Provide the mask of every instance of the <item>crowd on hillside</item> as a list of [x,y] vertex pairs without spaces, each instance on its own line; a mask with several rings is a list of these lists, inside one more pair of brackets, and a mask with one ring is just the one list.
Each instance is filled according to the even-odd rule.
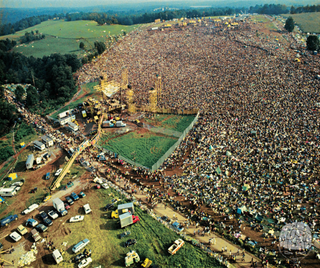
[[183,175],[167,178],[163,175],[159,175],[170,187],[190,201],[196,208],[206,203],[219,215],[247,213],[256,218],[263,217],[269,219],[270,224],[282,224],[298,220],[308,222],[312,228],[319,229],[319,204],[320,196],[318,183],[319,167],[320,81],[315,78],[319,74],[320,58],[309,53],[302,53],[289,47],[299,47],[292,35],[286,34],[275,36],[273,32],[260,31],[258,24],[241,31],[213,28],[209,25],[205,27],[191,27],[181,30],[148,33],[147,31],[138,31],[130,34],[119,44],[101,56],[101,59],[80,71],[82,82],[107,73],[109,79],[119,80],[121,76],[121,67],[127,67],[130,84],[135,92],[136,104],[141,105],[148,105],[148,90],[152,87],[158,74],[162,76],[162,100],[158,105],[168,108],[186,109],[199,108],[201,115],[197,124],[178,148],[162,166],[163,172],[169,167],[174,167],[185,157],[182,165]]

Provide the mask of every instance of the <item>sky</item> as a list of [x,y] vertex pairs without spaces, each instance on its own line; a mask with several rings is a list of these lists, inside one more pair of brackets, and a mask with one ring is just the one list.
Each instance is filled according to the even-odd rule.
[[[45,7],[82,7],[87,6],[108,5],[116,5],[124,3],[131,3],[154,2],[173,2],[170,0],[0,0],[0,7],[24,8]],[[184,0],[173,0],[182,2]]]

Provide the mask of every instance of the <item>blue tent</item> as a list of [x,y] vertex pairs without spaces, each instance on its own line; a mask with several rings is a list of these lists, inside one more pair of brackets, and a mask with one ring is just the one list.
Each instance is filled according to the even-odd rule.
[[4,198],[0,196],[0,204],[4,202],[6,200]]

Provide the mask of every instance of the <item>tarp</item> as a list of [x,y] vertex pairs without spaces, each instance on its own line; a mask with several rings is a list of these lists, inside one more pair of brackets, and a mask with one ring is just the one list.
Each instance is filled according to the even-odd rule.
[[11,181],[17,178],[17,173],[10,173],[8,176],[9,180]]
[[4,202],[6,200],[4,198],[0,196],[0,204]]

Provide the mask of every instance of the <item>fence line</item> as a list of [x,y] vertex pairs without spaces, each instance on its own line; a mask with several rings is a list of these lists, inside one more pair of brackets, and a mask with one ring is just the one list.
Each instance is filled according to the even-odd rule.
[[[152,164],[151,170],[152,172],[158,169],[162,164],[173,152],[180,144],[197,121],[199,116],[199,112],[200,111],[196,110],[197,113],[195,118],[194,119],[190,124],[182,133],[182,134],[174,145],[172,145],[160,159],[153,165]],[[145,169],[149,169],[150,171],[150,168],[142,165],[134,161],[120,155],[104,148],[100,146],[96,145],[97,149],[98,148],[109,155],[117,155],[118,158],[132,165],[132,166],[141,167]],[[158,109],[158,113],[169,113],[171,114],[172,109]],[[191,110],[185,111],[182,110],[180,114],[194,114],[195,109]],[[175,114],[177,114],[177,109],[176,112]]]

